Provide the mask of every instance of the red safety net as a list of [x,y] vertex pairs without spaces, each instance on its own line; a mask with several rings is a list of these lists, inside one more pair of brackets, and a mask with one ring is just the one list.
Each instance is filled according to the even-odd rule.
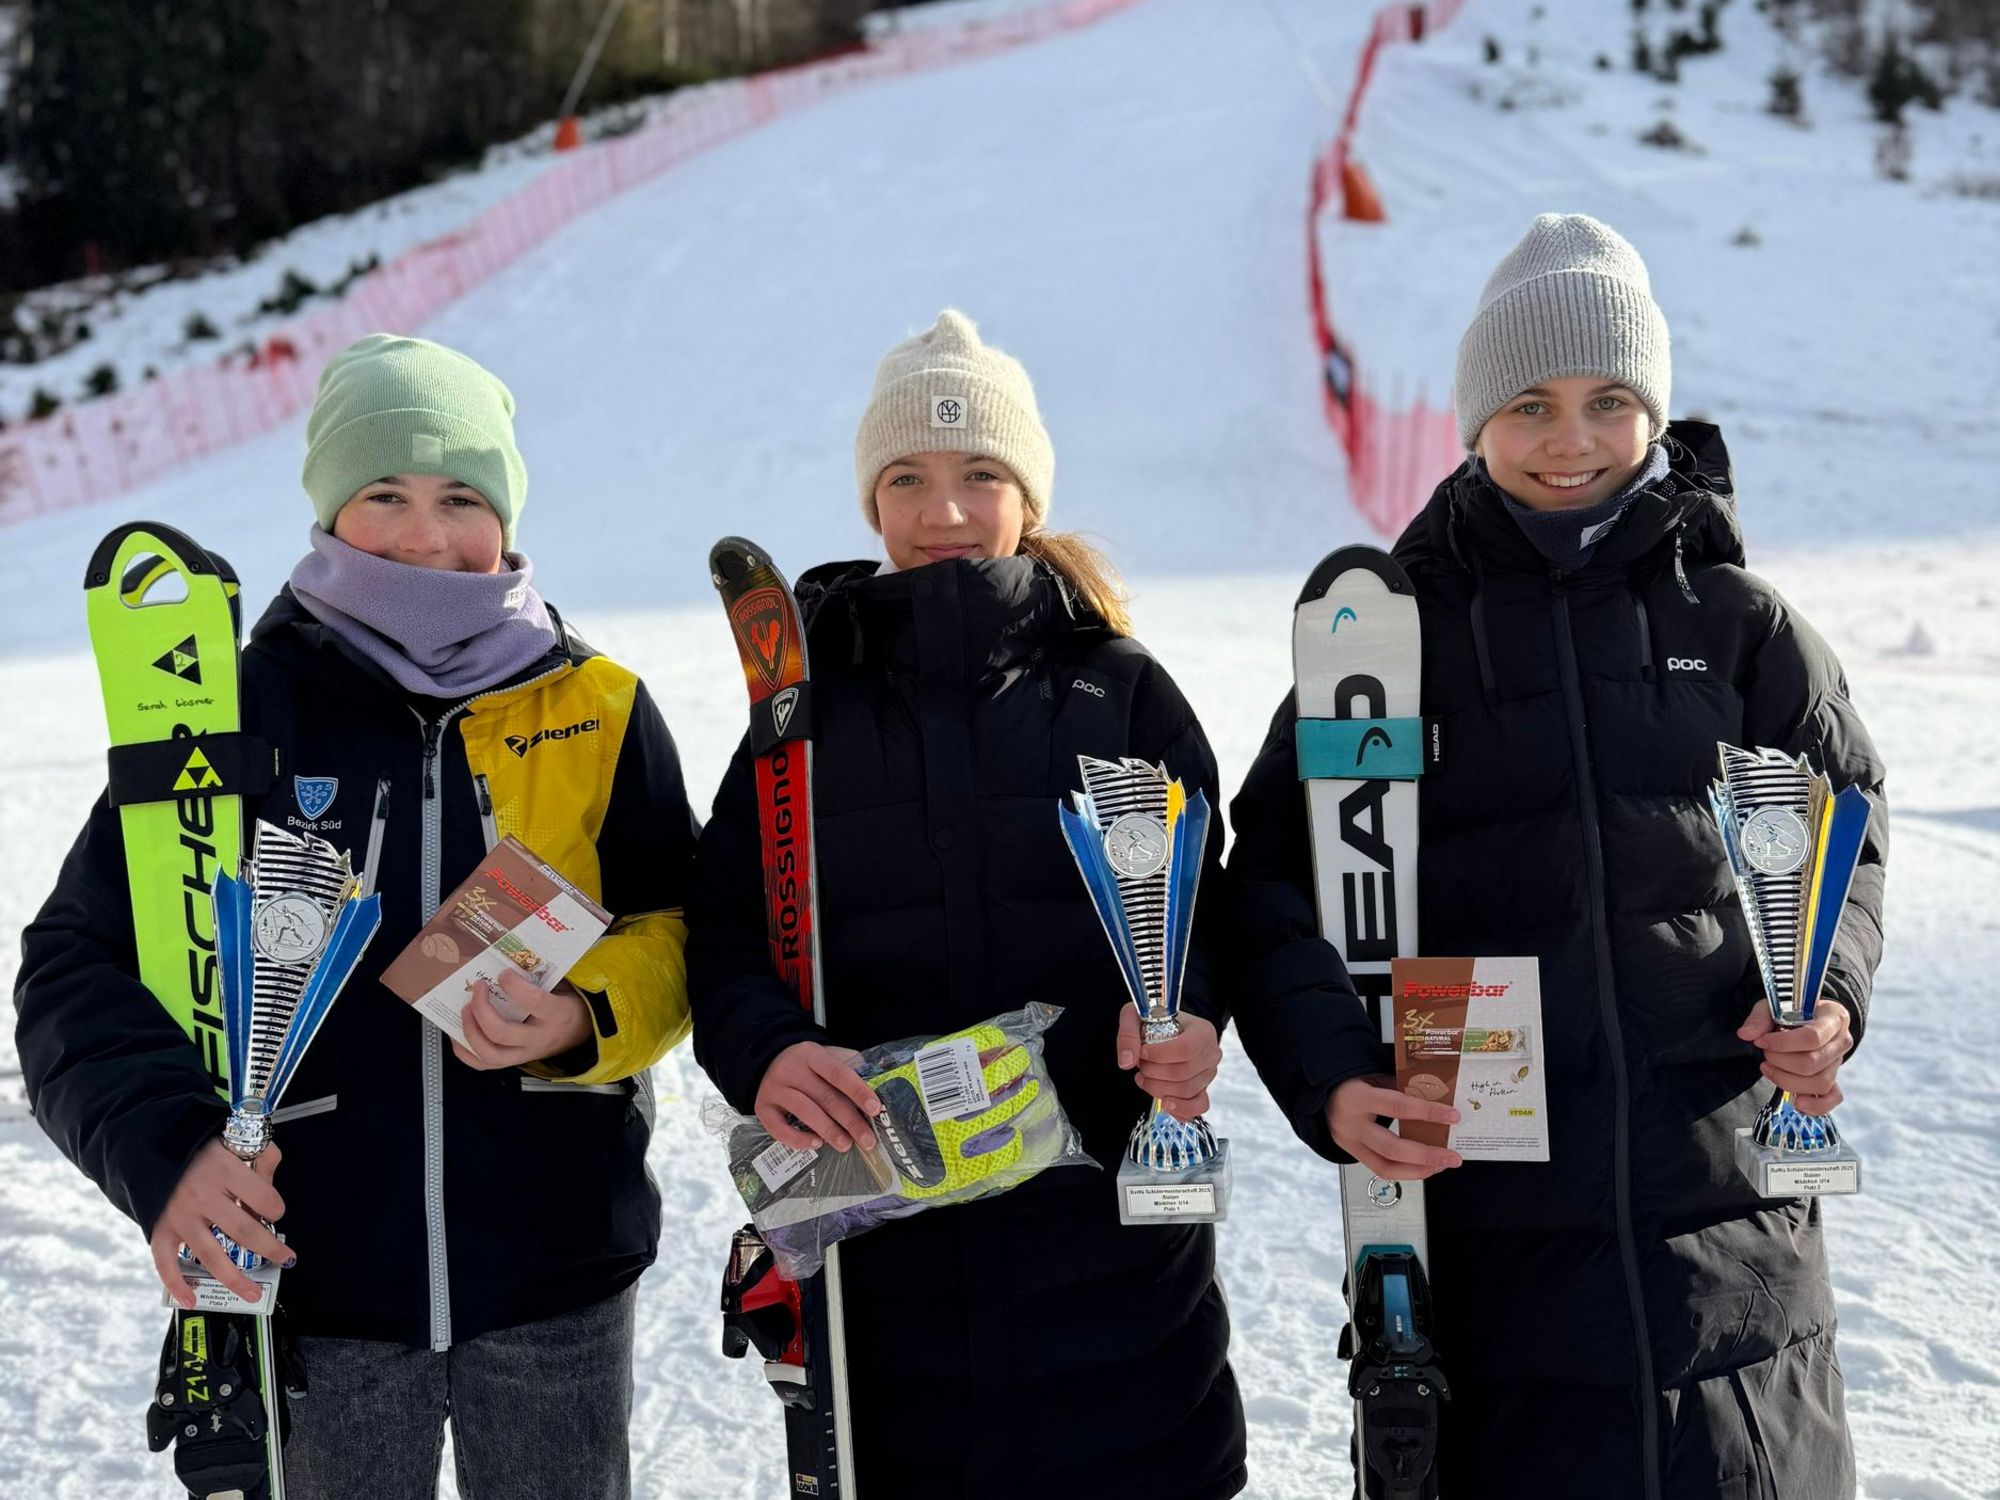
[[117,394],[80,403],[0,433],[0,525],[128,492],[194,460],[278,427],[310,404],[325,361],[360,336],[377,331],[413,332],[443,308],[522,258],[580,215],[737,135],[855,87],[1004,52],[1095,23],[1139,0],[1061,0],[955,26],[914,28],[873,45],[672,96],[652,124],[637,132],[553,156],[546,171],[457,230],[398,256],[354,285],[346,297],[274,328],[254,354],[179,369]]
[[1379,534],[1393,539],[1424,502],[1437,482],[1464,459],[1447,391],[1441,406],[1433,406],[1422,383],[1390,376],[1386,396],[1364,357],[1341,333],[1326,286],[1322,225],[1337,203],[1344,218],[1370,223],[1387,217],[1378,192],[1354,154],[1351,141],[1383,47],[1417,41],[1455,20],[1466,0],[1430,0],[1429,4],[1399,3],[1381,9],[1363,46],[1339,131],[1314,163],[1308,211],[1308,276],[1314,333],[1320,357],[1326,418],[1347,456],[1353,504]]

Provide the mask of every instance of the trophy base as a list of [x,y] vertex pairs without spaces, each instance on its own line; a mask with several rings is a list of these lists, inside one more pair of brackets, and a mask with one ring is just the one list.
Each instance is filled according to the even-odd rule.
[[1760,1196],[1771,1199],[1857,1194],[1861,1189],[1861,1158],[1844,1141],[1823,1152],[1801,1153],[1756,1143],[1748,1126],[1736,1130],[1735,1157],[1740,1170]]
[[[194,1295],[194,1311],[220,1314],[227,1313],[270,1314],[275,1308],[277,1291],[282,1268],[269,1260],[262,1260],[253,1268],[241,1272],[259,1288],[260,1296],[256,1301],[245,1300],[213,1277],[210,1272],[183,1249],[178,1258],[178,1268]],[[163,1290],[163,1304],[179,1307]]]
[[1221,1222],[1226,1216],[1231,1177],[1228,1140],[1218,1140],[1214,1157],[1186,1168],[1154,1169],[1125,1159],[1120,1165],[1117,1181],[1121,1224],[1144,1225]]

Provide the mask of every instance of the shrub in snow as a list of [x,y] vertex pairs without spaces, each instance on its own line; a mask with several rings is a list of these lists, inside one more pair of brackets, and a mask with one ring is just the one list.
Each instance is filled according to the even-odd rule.
[[1966,198],[2000,202],[2000,174],[1959,171],[1947,178],[1944,183],[1945,190],[1952,195]]
[[107,362],[96,367],[86,379],[86,391],[90,397],[99,397],[110,395],[118,389],[119,381],[115,367]]
[[1895,33],[1890,32],[1869,78],[1868,96],[1876,118],[1882,123],[1893,126],[1901,124],[1904,109],[1915,101],[1934,111],[1942,108],[1943,94],[1941,88],[1911,53],[1904,49]]
[[1768,113],[1803,124],[1804,115],[1801,75],[1781,64],[1769,77],[1770,94],[1766,107]]
[[353,283],[378,269],[381,263],[379,254],[372,252],[364,258],[352,259],[346,272],[339,280],[326,289],[328,294],[335,297],[343,296]]
[[275,295],[260,302],[258,310],[260,314],[278,314],[289,315],[308,299],[320,294],[320,288],[311,280],[288,268],[284,273],[279,290]]
[[1663,119],[1638,136],[1639,142],[1658,148],[1694,152],[1700,149],[1685,136],[1671,120]]
[[202,313],[198,311],[189,315],[184,325],[183,333],[186,340],[190,342],[215,339],[219,337],[219,331],[211,321]]

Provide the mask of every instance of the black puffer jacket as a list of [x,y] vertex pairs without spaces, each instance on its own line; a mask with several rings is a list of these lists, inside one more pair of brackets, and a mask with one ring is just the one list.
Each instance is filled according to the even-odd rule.
[[[1881,763],[1851,703],[1834,653],[1770,586],[1744,570],[1726,454],[1714,428],[1680,423],[1670,432],[1671,473],[1644,493],[1583,569],[1557,576],[1508,515],[1497,491],[1468,467],[1444,483],[1396,546],[1421,605],[1424,715],[1441,723],[1445,765],[1420,783],[1419,922],[1422,952],[1442,956],[1531,954],[1540,958],[1553,1142],[1549,1164],[1471,1165],[1439,1174],[1427,1188],[1442,1357],[1453,1384],[1442,1470],[1446,1492],[1494,1497],[1645,1496],[1837,1500],[1854,1486],[1818,1207],[1757,1200],[1733,1166],[1732,1135],[1768,1098],[1755,1051],[1733,1034],[1762,994],[1749,937],[1705,799],[1719,741],[1803,752],[1836,783],[1868,789],[1874,815],[1824,995],[1847,1005],[1860,1035],[1880,948],[1886,826]],[[1334,1085],[1385,1065],[1331,948],[1318,942],[1291,705],[1284,706],[1235,806],[1231,872],[1250,946],[1249,993],[1235,997],[1243,1039],[1304,1140],[1338,1161],[1322,1112]]]
[[[456,705],[413,696],[305,611],[287,588],[264,614],[242,656],[242,724],[278,753],[279,781],[243,815],[325,839],[363,865],[375,814],[381,815],[382,925],[314,1040],[274,1118],[284,1157],[275,1182],[288,1207],[280,1226],[299,1257],[280,1294],[298,1332],[437,1347],[569,1311],[620,1292],[653,1261],[660,1232],[660,1198],[645,1165],[654,1105],[644,1069],[685,1033],[682,902],[692,866],[693,830],[673,740],[640,680],[568,634],[515,678]],[[101,795],[44,908],[25,932],[17,992],[19,1055],[39,1123],[144,1231],[150,1231],[192,1156],[218,1134],[227,1113],[200,1052],[139,980],[120,816]],[[496,839],[512,832],[604,903],[618,921],[568,976],[588,997],[596,1036],[576,1051],[526,1069],[474,1070],[456,1060],[439,1031],[378,982],[380,974]],[[297,783],[315,777],[331,783],[331,800],[306,808]]]
[[[1114,1063],[1116,1019],[1127,999],[1113,956],[1058,827],[1058,801],[1078,786],[1077,755],[1145,757],[1216,799],[1216,764],[1190,709],[1166,674],[1135,641],[1110,635],[1031,558],[947,562],[877,578],[866,563],[817,570],[800,582],[814,667],[816,836],[828,1033],[821,1033],[772,974],[766,946],[752,762],[739,748],[700,841],[689,953],[697,1057],[735,1108],[748,1112],[770,1061],[795,1041],[828,1039],[852,1047],[955,1030],[1035,1000],[1066,1008],[1047,1038],[1047,1060],[1061,1100],[1101,1169],[1058,1167],[1003,1195],[890,1223],[852,1241],[842,1251],[858,1466],[871,1491],[894,1496],[1219,1499],[1243,1488],[1244,1420],[1226,1356],[1228,1323],[1207,1227],[1122,1227],[1112,1177],[1145,1097]],[[1220,1024],[1212,971],[1220,902],[1199,905],[1184,1004]],[[1219,838],[1211,838],[1205,889],[1220,892]]]

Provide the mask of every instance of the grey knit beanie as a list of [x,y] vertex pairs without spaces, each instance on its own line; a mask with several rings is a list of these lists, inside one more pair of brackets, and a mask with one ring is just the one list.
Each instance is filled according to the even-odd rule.
[[1040,418],[1031,380],[1019,361],[981,341],[976,325],[958,310],[945,309],[930,329],[893,347],[883,359],[856,437],[856,473],[862,512],[872,529],[880,530],[874,495],[876,482],[887,465],[918,452],[956,451],[988,455],[1011,468],[1023,491],[1028,526],[1042,525],[1048,513],[1054,472],[1053,446]]
[[1546,381],[1576,376],[1597,376],[1627,385],[1648,409],[1654,442],[1665,432],[1671,385],[1669,334],[1664,316],[1652,297],[1647,269],[1636,249],[1608,225],[1581,214],[1543,214],[1492,274],[1458,349],[1454,401],[1460,438],[1470,452],[1486,422],[1520,392]]
[[514,548],[516,524],[526,498],[527,474],[513,434],[514,401],[506,385],[469,357],[428,340],[380,333],[367,335],[333,357],[323,370],[308,425],[303,482],[321,526],[331,534],[337,514],[359,488],[378,478],[404,474],[439,475],[478,489],[502,522],[505,548]]

